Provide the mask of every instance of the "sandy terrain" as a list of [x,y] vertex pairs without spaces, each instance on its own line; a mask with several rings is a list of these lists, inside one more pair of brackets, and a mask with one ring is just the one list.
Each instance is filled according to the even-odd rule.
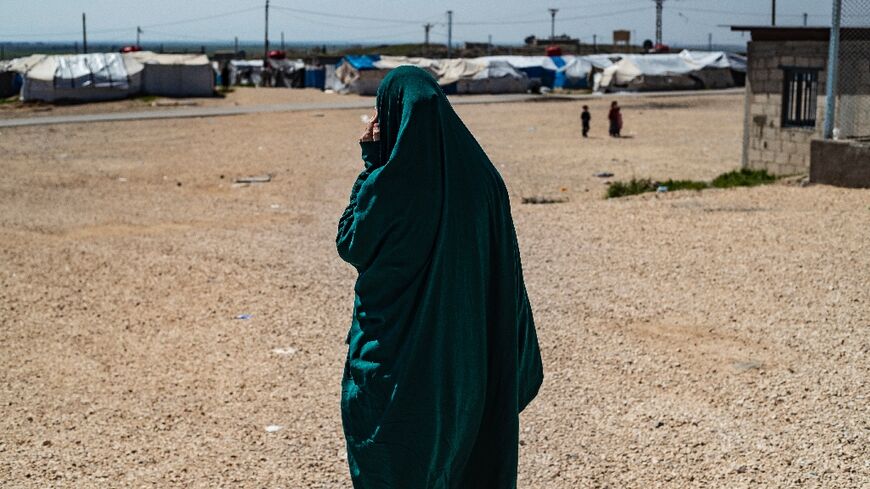
[[[325,111],[221,118],[19,128],[0,131],[0,394],[0,484],[4,487],[242,487],[349,488],[338,402],[355,273],[334,254],[334,228],[360,164],[357,145],[361,111]],[[786,487],[863,488],[870,479],[870,191],[776,185],[761,188],[669,193],[606,201],[600,171],[659,178],[711,178],[740,164],[742,97],[731,96],[625,101],[626,140],[606,139],[606,97],[593,103],[593,139],[579,138],[579,102],[462,106],[458,111],[501,170],[511,192],[527,282],[543,349],[546,379],[540,395],[522,416],[520,488],[703,488]],[[272,183],[233,187],[235,176],[272,173]],[[561,205],[522,205],[521,196],[567,197]]]
[[314,103],[345,102],[362,99],[374,99],[350,94],[346,95],[322,92],[318,90],[297,90],[270,88],[235,87],[233,91],[222,97],[202,98],[183,98],[145,97],[96,103],[55,105],[35,102],[28,103],[14,102],[0,104],[0,119],[47,116],[73,115],[174,109],[180,107],[223,107],[261,105],[291,103]]

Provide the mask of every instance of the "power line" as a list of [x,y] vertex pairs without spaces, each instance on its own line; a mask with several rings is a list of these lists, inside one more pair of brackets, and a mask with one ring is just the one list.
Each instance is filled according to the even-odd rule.
[[[205,21],[225,17],[232,16],[253,11],[259,11],[261,7],[253,7],[200,17],[183,19],[181,20],[137,26],[146,29],[158,28]],[[73,32],[45,33],[34,34],[30,33],[25,34],[5,33],[3,37],[10,38],[16,37],[21,38],[53,37],[79,35],[81,31]],[[102,34],[128,32],[138,27],[136,26],[128,26],[128,27],[105,29],[89,29],[88,34]]]

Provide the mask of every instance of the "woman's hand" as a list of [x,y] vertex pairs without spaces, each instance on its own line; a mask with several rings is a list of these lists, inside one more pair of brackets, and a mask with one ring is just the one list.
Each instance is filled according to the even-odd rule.
[[372,116],[370,117],[365,129],[360,139],[360,142],[364,142],[379,141],[380,137],[379,125],[377,121],[377,110],[375,109]]

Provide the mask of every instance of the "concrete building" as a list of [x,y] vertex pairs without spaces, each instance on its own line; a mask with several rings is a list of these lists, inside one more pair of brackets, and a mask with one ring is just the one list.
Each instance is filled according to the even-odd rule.
[[[748,45],[743,152],[742,163],[745,168],[764,170],[775,175],[809,174],[811,159],[811,141],[822,137],[825,107],[826,74],[830,28],[802,27],[734,26],[731,30],[751,32],[751,40]],[[868,46],[866,58],[858,63],[865,67],[870,67],[870,29],[851,29],[852,39],[864,39]],[[870,96],[870,84],[852,93],[844,93],[842,79],[840,96]]]

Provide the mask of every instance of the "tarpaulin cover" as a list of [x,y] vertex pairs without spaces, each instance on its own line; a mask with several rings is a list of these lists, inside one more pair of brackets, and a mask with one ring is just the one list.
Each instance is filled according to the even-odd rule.
[[746,57],[732,53],[722,52],[713,52],[684,50],[678,55],[688,62],[697,66],[701,69],[710,68],[728,68],[740,72],[746,72]]
[[28,79],[40,81],[52,81],[56,87],[63,88],[90,87],[128,89],[128,72],[122,55],[118,53],[94,53],[92,54],[68,55],[48,56],[30,68],[26,74]]
[[381,57],[377,55],[348,55],[343,58],[343,61],[347,62],[354,68],[358,70],[376,69],[375,62],[379,60]]
[[353,187],[349,204],[338,222],[337,246],[340,256],[358,270],[352,323],[348,335],[348,351],[342,383],[341,408],[352,480],[356,489],[515,488],[516,484],[520,411],[535,397],[543,379],[542,364],[505,185],[495,167],[452,108],[433,77],[417,67],[395,68],[382,82],[377,101],[382,140],[362,144],[365,167]]

